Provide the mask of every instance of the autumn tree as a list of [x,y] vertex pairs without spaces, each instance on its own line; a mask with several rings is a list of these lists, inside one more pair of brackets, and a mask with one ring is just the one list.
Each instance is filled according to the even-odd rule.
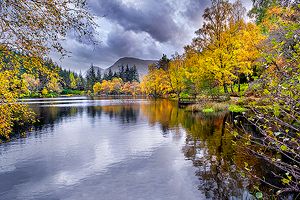
[[93,90],[95,94],[97,94],[102,90],[102,86],[101,83],[98,82],[94,84],[96,85],[93,86]]
[[107,80],[103,80],[101,86],[102,84],[102,89],[103,93],[107,94],[111,94],[110,93],[112,90],[112,85],[110,80],[106,81]]
[[21,77],[23,80],[25,85],[23,86],[27,87],[28,90],[30,94],[34,93],[35,91],[36,93],[39,88],[40,84],[40,83],[39,79],[30,74],[24,73]]
[[131,94],[131,84],[129,81],[124,84],[122,92],[127,95]]
[[[257,43],[261,42],[261,37],[256,38],[254,37],[250,38],[242,37],[246,35],[251,36],[259,36],[258,29],[252,29],[249,31],[255,31],[255,34],[246,34],[246,32],[252,24],[244,24],[243,17],[245,10],[239,0],[233,4],[232,4],[227,1],[217,0],[212,0],[212,5],[210,8],[206,8],[203,15],[205,22],[201,28],[195,33],[199,36],[194,39],[192,45],[185,48],[194,51],[192,58],[196,56],[201,63],[202,73],[208,73],[214,76],[214,79],[222,85],[226,94],[227,98],[230,98],[227,86],[239,77],[237,73],[244,73],[248,74],[251,73],[251,61],[250,57],[254,58],[257,53]],[[253,46],[245,48],[245,42]],[[248,42],[250,39],[251,43]]]
[[25,0],[6,0],[0,2],[0,25],[1,29],[0,36],[0,57],[1,61],[0,70],[1,90],[0,119],[0,135],[7,137],[11,133],[13,124],[16,122],[22,123],[22,119],[32,119],[32,113],[28,110],[26,105],[17,103],[16,99],[25,88],[20,81],[21,73],[19,69],[22,68],[34,75],[41,73],[48,77],[52,76],[51,70],[45,67],[43,58],[52,50],[59,52],[64,56],[67,52],[60,43],[66,36],[68,32],[72,29],[74,34],[80,41],[83,37],[95,44],[96,43],[92,36],[95,31],[96,24],[92,15],[88,12],[85,0],[49,0],[45,1]]
[[93,37],[94,29],[90,29],[89,27],[96,27],[97,25],[94,21],[94,17],[88,11],[86,1],[82,0],[52,0],[44,1],[26,0],[22,1],[16,0],[6,0],[0,2],[1,8],[0,14],[1,34],[0,39],[2,45],[15,49],[21,49],[25,52],[37,56],[44,56],[52,49],[64,54],[67,52],[62,46],[60,42],[66,36],[68,31],[72,29],[80,41],[83,36],[95,44]]
[[300,2],[299,0],[251,0],[253,4],[252,6],[253,6],[251,10],[248,13],[249,16],[255,18],[256,20],[257,25],[259,25],[263,22],[266,17],[268,17],[270,16],[266,13],[270,7],[278,6],[282,7],[286,7],[297,6]]
[[54,92],[59,93],[61,90],[62,89],[59,83],[57,78],[53,76],[52,76],[49,81],[46,85],[46,87],[49,92]]
[[69,77],[70,79],[70,88],[72,89],[76,89],[76,83],[73,73],[71,72]]
[[144,85],[147,91],[147,93],[150,93],[154,95],[155,96],[161,96],[168,93],[172,91],[172,89],[168,80],[168,71],[164,71],[163,69],[157,69],[155,65],[153,64],[148,66],[148,75],[146,75],[143,79]]
[[84,80],[81,74],[76,78],[76,84],[77,88],[75,89],[80,90],[84,90],[84,83],[83,82]]
[[140,84],[135,80],[133,80],[130,86],[131,91],[133,95],[139,94],[140,90]]
[[121,78],[114,78],[111,82],[111,92],[114,94],[120,94],[120,93],[122,90],[122,86],[123,82]]
[[177,96],[179,97],[179,96],[182,91],[184,87],[185,75],[186,70],[185,69],[185,59],[183,55],[179,55],[176,51],[175,55],[172,55],[172,57],[171,61],[169,65],[168,73],[168,77],[170,84],[171,87],[174,92],[176,92]]

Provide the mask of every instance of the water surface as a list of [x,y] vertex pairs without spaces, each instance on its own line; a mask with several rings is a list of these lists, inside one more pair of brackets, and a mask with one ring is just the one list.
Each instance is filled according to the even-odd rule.
[[17,135],[9,142],[0,144],[0,199],[171,199],[233,199],[247,197],[247,187],[251,181],[245,181],[241,179],[236,171],[236,163],[243,163],[243,157],[234,153],[231,143],[232,136],[224,129],[225,120],[231,119],[227,114],[211,117],[196,117],[179,109],[176,102],[167,100],[156,100],[144,98],[108,98],[66,97],[50,99],[30,99],[24,100],[37,114],[41,122],[36,124],[32,132],[28,131],[25,138]]

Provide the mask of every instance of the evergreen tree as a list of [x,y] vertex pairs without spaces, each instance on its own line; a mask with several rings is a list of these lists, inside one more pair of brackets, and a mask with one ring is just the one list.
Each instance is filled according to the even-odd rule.
[[125,72],[123,64],[122,64],[121,68],[119,65],[119,78],[121,78],[124,82],[125,76],[124,77],[125,73]]
[[127,82],[130,81],[130,71],[128,65],[127,65],[124,73],[124,77],[125,81],[124,79],[123,82]]
[[102,83],[101,82],[102,78],[101,80],[102,76],[101,78],[101,73],[99,69],[98,69],[96,77],[96,82]]
[[117,72],[115,71],[113,74],[113,78],[111,79],[118,78],[119,78],[119,76]]
[[160,58],[157,68],[159,69],[163,69],[164,71],[168,71],[169,67],[169,64],[171,60],[167,58],[167,57],[164,53],[161,59]]
[[113,76],[113,74],[111,70],[111,67],[108,72],[107,77],[108,80],[112,80]]
[[94,67],[92,63],[91,67],[86,76],[86,90],[91,90],[92,92],[93,88],[93,87],[96,82],[96,77]]
[[108,74],[106,73],[105,72],[103,76],[103,80],[109,81],[108,80]]
[[80,72],[76,79],[76,89],[79,90],[84,90],[84,82],[85,82],[82,76],[81,71]]
[[131,75],[132,73],[131,77],[132,75],[132,80],[137,80],[135,81],[139,82],[139,76],[136,66],[134,65],[131,69]]

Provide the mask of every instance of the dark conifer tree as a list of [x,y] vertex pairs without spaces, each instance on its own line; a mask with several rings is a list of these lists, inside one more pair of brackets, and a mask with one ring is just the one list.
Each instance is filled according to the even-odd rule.
[[113,74],[111,70],[111,68],[110,68],[107,75],[108,80],[112,80],[113,76]]
[[121,68],[119,65],[119,78],[121,78],[124,82],[125,75],[124,77],[125,73],[124,75],[125,72],[123,64],[122,63]]
[[102,83],[101,82],[102,78],[101,80],[102,76],[101,78],[101,73],[99,69],[98,69],[96,77],[96,82]]
[[160,60],[159,60],[157,68],[159,69],[163,69],[164,71],[168,71],[169,67],[169,64],[171,60],[167,58],[167,57],[164,53],[162,57]]
[[135,80],[139,82],[139,76],[136,66],[134,65],[131,69],[131,74],[132,78],[131,81]]
[[128,66],[127,64],[124,74],[124,79],[126,79],[122,81],[126,82],[130,81],[130,71]]
[[86,90],[91,90],[92,92],[93,87],[96,82],[96,77],[95,70],[93,65],[92,63],[91,67],[86,76]]
[[103,80],[109,81],[108,80],[108,74],[106,73],[105,72],[103,76]]
[[119,78],[119,76],[117,72],[115,71],[113,75],[113,78],[111,79],[115,78]]

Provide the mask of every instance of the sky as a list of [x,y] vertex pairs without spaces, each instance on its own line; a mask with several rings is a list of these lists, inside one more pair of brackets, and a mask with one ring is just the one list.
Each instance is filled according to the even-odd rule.
[[[86,71],[92,64],[104,69],[109,67],[120,58],[125,57],[132,57],[147,60],[159,60],[165,53],[169,59],[176,52],[182,54],[184,46],[190,44],[195,35],[195,31],[202,27],[203,19],[202,17],[204,9],[211,6],[211,0],[87,0],[90,12],[97,16],[96,22],[99,26],[97,29],[98,35],[95,36],[99,44],[95,45],[84,41],[80,43],[70,34],[62,43],[66,50],[71,52],[70,57],[64,57],[62,60],[60,55],[52,52],[50,56],[56,63],[64,69],[70,69],[71,71],[82,72]],[[241,0],[248,11],[252,4],[252,0]],[[229,1],[234,3],[234,0]]]

